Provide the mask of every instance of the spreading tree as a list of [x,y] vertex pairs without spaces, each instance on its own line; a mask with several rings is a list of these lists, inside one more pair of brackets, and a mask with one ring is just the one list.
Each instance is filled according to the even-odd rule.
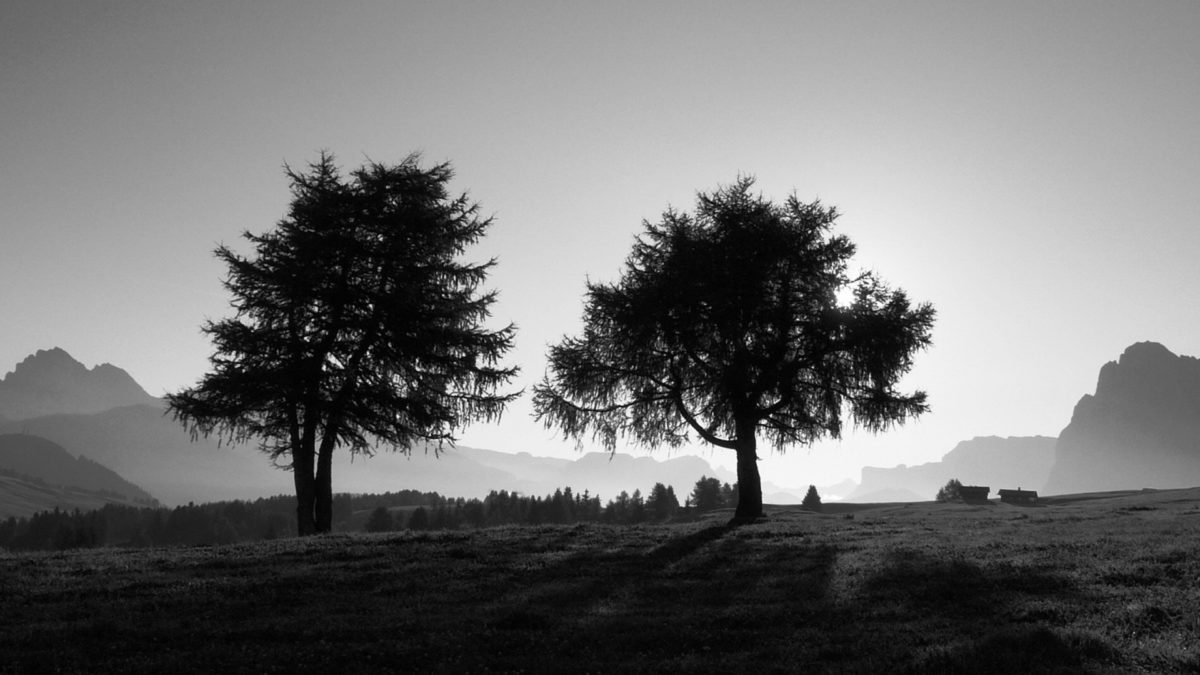
[[492,220],[478,216],[478,205],[446,190],[453,170],[445,163],[422,169],[416,154],[393,166],[371,162],[343,177],[330,154],[325,153],[303,173],[287,168],[292,197],[287,215],[265,234],[243,234],[253,250],[247,257],[222,244],[215,255],[229,267],[224,286],[231,293],[234,316],[203,325],[214,346],[210,370],[196,386],[167,397],[170,412],[195,435],[214,435],[236,442],[256,440],[276,465],[294,472],[299,534],[330,531],[332,523],[332,457],[337,447],[368,456],[381,445],[407,452],[420,442],[453,442],[456,430],[470,421],[495,419],[515,394],[497,392],[517,371],[498,363],[513,341],[514,326],[492,330],[483,326],[496,293],[479,289],[495,260],[475,264],[461,260],[467,248],[483,237]]
[[741,178],[733,184],[698,196],[694,214],[667,209],[659,223],[645,222],[618,282],[587,284],[581,336],[565,338],[549,350],[547,375],[534,390],[535,416],[548,426],[578,440],[591,436],[613,452],[620,438],[651,447],[689,443],[692,433],[707,443],[736,452],[739,494],[735,520],[741,522],[762,517],[762,495],[757,453],[759,436],[776,449],[842,435],[845,415],[856,425],[877,433],[928,410],[924,392],[902,393],[897,388],[917,352],[928,346],[935,313],[930,304],[913,305],[902,290],[892,289],[871,273],[851,274],[848,267],[856,248],[847,237],[831,233],[838,212],[817,202],[803,203],[793,195],[781,205],[752,193],[753,178]]

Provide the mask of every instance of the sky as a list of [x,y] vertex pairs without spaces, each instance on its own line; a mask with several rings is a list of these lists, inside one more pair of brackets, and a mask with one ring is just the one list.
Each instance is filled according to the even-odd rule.
[[[769,199],[819,199],[843,213],[836,228],[859,246],[853,263],[938,309],[932,341],[902,386],[927,391],[932,412],[882,436],[857,433],[762,457],[763,479],[789,488],[858,478],[860,467],[935,462],[959,442],[977,436],[1058,435],[1081,395],[1094,391],[1098,369],[1136,341],[1156,340],[1178,354],[1200,355],[1200,4],[1193,2],[844,2],[405,2],[0,0],[0,373],[36,350],[58,345],[89,366],[107,362],[122,367],[155,396],[187,387],[204,375],[211,347],[198,326],[231,313],[213,248],[222,242],[244,251],[239,233],[268,231],[285,213],[289,195],[283,166],[302,167],[326,149],[349,171],[368,161],[394,163],[417,151],[427,163],[450,161],[457,172],[451,188],[468,192],[495,224],[469,257],[498,260],[488,284],[501,292],[494,309],[496,327],[514,321],[520,330],[509,361],[523,368],[515,386],[528,391],[544,374],[546,346],[579,331],[585,281],[615,281],[644,218],[655,222],[668,207],[690,211],[697,195],[751,174]],[[472,425],[459,438],[462,445],[570,458],[581,450],[531,419],[528,394],[495,425]],[[732,469],[733,452],[699,445],[654,455],[694,453]]]

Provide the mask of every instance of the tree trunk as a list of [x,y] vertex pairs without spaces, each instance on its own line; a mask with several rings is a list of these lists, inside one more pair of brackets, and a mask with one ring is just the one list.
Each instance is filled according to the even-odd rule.
[[333,446],[332,442],[323,441],[317,455],[317,464],[315,478],[315,529],[317,533],[327,533],[332,531],[332,482],[331,478]]
[[737,524],[749,523],[763,518],[762,491],[756,449],[756,424],[751,424],[738,423],[737,449],[738,503],[732,523]]
[[314,515],[316,488],[313,470],[313,458],[311,449],[304,447],[302,443],[299,447],[294,446],[292,452],[292,466],[297,502],[297,527],[299,536],[305,536],[313,534],[317,531]]

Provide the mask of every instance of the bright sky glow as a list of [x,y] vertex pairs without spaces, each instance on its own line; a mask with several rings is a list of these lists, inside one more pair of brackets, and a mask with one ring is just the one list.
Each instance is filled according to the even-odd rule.
[[[495,319],[520,325],[516,361],[526,390],[543,374],[545,346],[578,329],[584,279],[615,279],[643,218],[655,220],[668,205],[690,210],[696,193],[753,173],[763,194],[782,201],[790,192],[838,206],[841,230],[859,246],[858,264],[939,310],[933,348],[921,356],[909,384],[929,391],[933,414],[879,438],[856,435],[764,459],[763,479],[789,487],[858,477],[858,467],[930,462],[973,435],[1057,435],[1080,395],[1092,392],[1099,367],[1137,340],[1158,340],[1177,353],[1200,355],[1200,4],[1192,2],[504,2],[111,2],[48,0],[0,3],[0,372],[41,347],[60,346],[88,365],[107,361],[125,368],[154,395],[190,385],[204,372],[210,348],[197,326],[229,312],[213,247],[274,226],[289,199],[282,164],[302,165],[327,148],[349,169],[369,158],[394,163],[412,151],[457,167],[456,188],[468,191],[497,222],[475,255],[500,258],[491,283],[502,292]],[[461,438],[466,445],[573,458],[575,447],[532,423],[524,399],[498,425],[473,427]],[[732,468],[731,451],[694,450]]]

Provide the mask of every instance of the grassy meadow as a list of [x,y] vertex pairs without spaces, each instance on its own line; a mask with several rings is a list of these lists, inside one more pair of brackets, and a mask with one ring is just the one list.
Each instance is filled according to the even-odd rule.
[[1199,672],[1200,651],[1200,489],[1075,496],[1046,500],[1041,507],[953,504],[829,505],[819,514],[792,507],[768,507],[769,521],[733,529],[721,525],[729,514],[717,513],[702,522],[638,526],[566,525],[435,532],[337,535],[218,547],[0,554],[0,672],[793,672],[836,673]]

